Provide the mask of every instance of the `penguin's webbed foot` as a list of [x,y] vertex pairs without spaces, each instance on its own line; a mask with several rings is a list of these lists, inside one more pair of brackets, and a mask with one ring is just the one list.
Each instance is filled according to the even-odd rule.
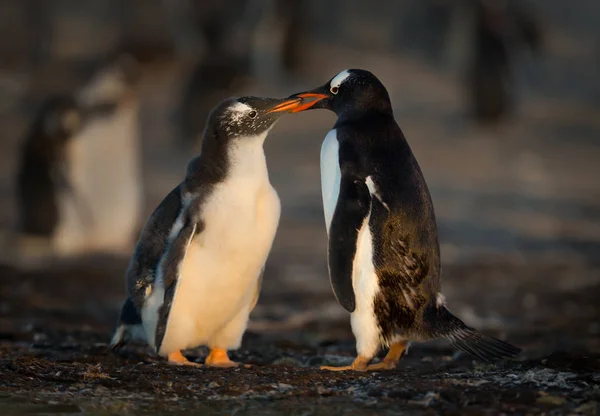
[[381,362],[374,364],[368,365],[367,369],[368,371],[383,370],[390,370],[395,369],[400,359],[406,354],[408,346],[408,342],[404,341],[400,341],[391,345],[389,350],[385,358]]
[[246,368],[250,368],[250,365],[247,364],[243,365],[239,363],[230,360],[227,353],[226,349],[218,348],[211,348],[210,354],[208,356],[205,361],[205,365],[212,367],[227,368],[236,368],[242,366]]
[[388,370],[395,369],[400,359],[406,354],[408,346],[408,341],[401,341],[391,345],[386,357],[380,362],[375,364],[369,364],[371,358],[364,357],[359,355],[351,365],[339,367],[331,366],[321,366],[320,370],[339,371],[346,371],[350,370],[363,372],[365,371]]
[[385,361],[385,360],[378,363],[372,364],[371,364],[367,367],[367,371],[386,370],[391,370],[396,368],[397,363],[395,362]]
[[202,364],[197,363],[189,361],[186,357],[184,357],[180,351],[176,351],[178,352],[169,353],[168,356],[168,363],[172,365],[189,366],[198,367],[202,367]]
[[342,366],[338,367],[334,366],[321,366],[320,368],[321,370],[336,371],[346,371],[350,370],[362,372],[367,371],[368,367],[368,363],[370,359],[358,355],[351,365],[347,366]]

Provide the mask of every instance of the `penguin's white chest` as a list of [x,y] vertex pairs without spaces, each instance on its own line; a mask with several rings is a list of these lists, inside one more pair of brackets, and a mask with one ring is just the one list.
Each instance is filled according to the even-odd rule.
[[246,172],[247,176],[234,174],[232,178],[217,186],[203,206],[202,213],[205,229],[193,239],[188,249],[181,268],[164,338],[160,350],[161,355],[180,349],[205,345],[236,349],[246,328],[252,302],[259,289],[259,278],[271,248],[280,217],[280,202],[276,192],[269,183],[265,165],[264,172],[260,174],[250,171]]
[[337,137],[336,130],[332,129],[325,138],[321,149],[320,160],[321,182],[323,205],[325,220],[328,233],[338,199],[341,179],[341,174],[339,160],[339,144]]

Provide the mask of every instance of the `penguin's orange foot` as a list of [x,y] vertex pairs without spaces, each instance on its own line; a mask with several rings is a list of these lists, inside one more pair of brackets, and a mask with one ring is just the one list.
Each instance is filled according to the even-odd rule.
[[384,361],[374,364],[370,364],[367,368],[368,371],[383,370],[391,370],[396,368],[396,362]]
[[[212,348],[205,362],[207,366],[223,368],[235,368],[240,366],[241,364],[230,360],[227,354],[226,349],[218,348]],[[243,365],[243,367],[248,368],[251,366],[249,365]]]
[[364,357],[358,356],[351,365],[338,367],[334,366],[321,366],[320,368],[321,370],[336,371],[348,371],[350,370],[362,372],[366,371],[368,368],[368,363],[370,359]]
[[178,352],[169,353],[168,356],[168,363],[173,365],[188,366],[201,367],[202,365],[198,363],[192,362],[185,358],[180,351],[176,351]]
[[399,361],[406,353],[408,346],[408,342],[402,341],[391,345],[388,353],[382,361],[378,363],[369,365],[367,368],[368,371],[381,370],[390,370],[395,369]]

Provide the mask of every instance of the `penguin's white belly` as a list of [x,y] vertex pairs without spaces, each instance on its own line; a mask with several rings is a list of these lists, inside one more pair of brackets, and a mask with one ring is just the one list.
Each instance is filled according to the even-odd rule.
[[91,121],[72,139],[69,149],[69,178],[74,192],[63,192],[59,199],[60,218],[58,227],[54,235],[53,244],[58,255],[68,255],[91,251],[117,252],[128,250],[134,238],[142,205],[141,169],[139,160],[138,111],[138,102],[123,103],[114,114]]
[[351,316],[351,326],[357,342],[357,349],[358,353],[366,356],[372,356],[376,354],[380,345],[380,331],[374,309],[374,301],[375,297],[379,291],[379,285],[373,262],[373,240],[369,226],[370,214],[365,219],[359,231],[356,244],[357,248],[353,262],[353,271],[352,275],[353,285],[353,290],[355,295],[356,307]]
[[328,233],[329,231],[332,219],[338,199],[341,179],[341,173],[339,163],[339,144],[337,137],[336,130],[332,129],[326,136],[322,145],[320,157],[321,183],[323,205],[325,220]]
[[268,183],[256,192],[252,190],[254,184],[241,181],[239,185],[225,184],[219,186],[206,203],[202,216],[205,228],[190,244],[181,268],[164,338],[159,353],[164,355],[177,350],[205,345],[224,348],[237,348],[246,328],[252,300],[258,288],[258,280],[271,248],[278,224],[280,213],[280,201],[275,191]]

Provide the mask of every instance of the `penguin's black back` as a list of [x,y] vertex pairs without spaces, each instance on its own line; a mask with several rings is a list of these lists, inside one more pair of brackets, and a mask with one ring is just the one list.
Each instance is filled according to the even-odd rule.
[[[340,161],[348,166],[363,180],[370,176],[382,200],[372,197],[369,225],[373,243],[373,261],[378,278],[380,291],[375,300],[375,310],[384,338],[390,337],[399,330],[409,331],[422,311],[435,297],[440,288],[440,258],[437,228],[432,201],[424,177],[407,141],[392,114],[374,112],[359,119],[336,124],[337,136],[340,146]],[[410,303],[405,300],[405,293],[410,294]]]

